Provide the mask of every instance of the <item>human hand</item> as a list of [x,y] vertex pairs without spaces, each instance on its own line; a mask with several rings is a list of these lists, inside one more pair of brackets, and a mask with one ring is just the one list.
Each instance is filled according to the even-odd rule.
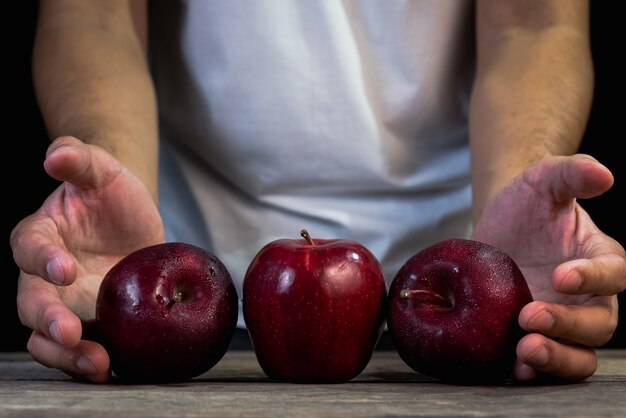
[[613,185],[613,177],[609,170],[590,156],[579,154],[567,157],[548,157],[528,169],[510,183],[488,203],[473,231],[472,238],[495,246],[508,253],[518,263],[526,278],[535,300],[524,307],[519,316],[520,326],[530,332],[518,342],[515,378],[522,380],[531,380],[547,375],[553,378],[576,381],[585,379],[595,373],[597,362],[595,348],[609,341],[617,326],[618,316],[617,294],[626,288],[626,256],[624,248],[616,241],[599,230],[588,214],[577,202],[576,198],[592,198],[605,192]]
[[147,188],[117,160],[101,148],[86,144],[73,137],[60,137],[48,147],[44,168],[50,176],[63,182],[46,200],[36,212],[20,221],[13,230],[10,241],[14,259],[20,269],[17,300],[18,313],[22,323],[33,330],[26,347],[35,360],[47,366],[57,368],[76,378],[102,382],[109,379],[109,357],[101,345],[85,338],[84,325],[95,317],[95,303],[99,286],[106,272],[120,259],[135,249],[164,241],[163,224],[155,204]]

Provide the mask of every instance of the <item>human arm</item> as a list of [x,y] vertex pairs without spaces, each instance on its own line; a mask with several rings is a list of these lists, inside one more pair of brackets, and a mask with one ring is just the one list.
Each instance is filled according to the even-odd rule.
[[586,0],[567,1],[553,0],[530,2],[523,0],[478,0],[476,8],[476,43],[477,53],[476,76],[472,91],[470,107],[470,138],[471,146],[474,219],[478,219],[487,201],[507,183],[533,163],[548,155],[570,155],[576,152],[582,139],[589,115],[593,91],[593,71],[589,41],[589,6]]
[[42,114],[53,142],[49,147],[44,164],[45,172],[62,183],[36,212],[19,222],[11,233],[11,246],[14,258],[20,269],[17,300],[18,313],[22,322],[34,331],[26,345],[33,358],[45,365],[61,369],[74,376],[99,381],[108,380],[108,356],[103,347],[84,338],[84,325],[95,315],[95,299],[102,277],[115,262],[133,250],[163,240],[163,225],[156,206],[157,191],[156,167],[157,161],[156,106],[146,61],[142,24],[145,20],[145,1],[60,1],[41,1],[33,60],[34,83]]
[[494,2],[484,0],[477,3],[478,65],[470,112],[470,129],[472,152],[475,226],[473,238],[491,243],[507,252],[520,264],[536,300],[521,311],[519,322],[529,333],[517,346],[516,378],[533,379],[544,375],[571,380],[584,379],[595,372],[596,360],[594,348],[608,341],[617,325],[617,293],[626,287],[626,257],[620,244],[600,231],[575,199],[595,197],[609,189],[614,181],[611,172],[589,156],[575,155],[585,129],[592,95],[592,71],[588,40],[588,2]]
[[95,0],[87,2],[79,0],[44,0],[40,2],[39,16],[33,52],[33,80],[38,103],[51,138],[70,135],[90,144],[98,145],[112,154],[134,173],[148,188],[157,202],[157,155],[158,149],[156,101],[147,61],[147,6],[145,0]]

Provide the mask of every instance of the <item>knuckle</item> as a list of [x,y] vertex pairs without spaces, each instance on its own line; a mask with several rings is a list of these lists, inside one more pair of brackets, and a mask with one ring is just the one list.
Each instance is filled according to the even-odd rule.
[[17,312],[19,321],[20,321],[21,325],[30,328],[30,326],[22,309],[18,306]]
[[56,305],[51,304],[47,304],[39,307],[37,316],[38,320],[37,321],[40,327],[46,327],[41,329],[42,332],[48,332],[48,325],[54,316],[57,309]]
[[31,355],[32,356],[34,351],[35,351],[36,342],[35,341],[36,338],[34,332],[33,332],[29,338],[26,344],[26,348],[27,350]]
[[618,320],[617,315],[611,315],[611,316],[603,328],[600,332],[597,339],[593,345],[598,346],[604,345],[610,341],[614,334],[618,324]]
[[23,325],[32,329],[33,325],[29,319],[30,318],[29,311],[31,298],[28,291],[18,292],[16,299],[16,304],[18,317],[22,325]]
[[22,226],[26,220],[21,220],[11,231],[9,240],[10,246],[14,255],[19,252],[19,248],[21,247],[21,243],[23,238],[23,234],[21,232]]
[[588,365],[583,369],[582,374],[582,379],[585,379],[591,376],[596,372],[597,368],[597,357],[594,350],[590,350],[589,353],[589,360],[584,364]]
[[577,322],[576,317],[577,316],[567,310],[564,312],[560,312],[560,314],[555,316],[556,319],[554,329],[555,336],[562,338],[570,338],[577,328]]

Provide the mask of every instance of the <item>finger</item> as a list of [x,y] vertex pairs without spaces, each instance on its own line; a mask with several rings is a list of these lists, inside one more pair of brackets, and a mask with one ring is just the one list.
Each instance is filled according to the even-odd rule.
[[111,182],[122,170],[121,164],[107,152],[96,146],[86,144],[74,137],[66,136],[55,139],[48,149],[44,166],[47,173],[56,180],[68,182],[81,189],[87,190],[105,186]]
[[539,377],[539,373],[534,369],[530,366],[524,363],[518,358],[516,358],[514,366],[514,375],[517,380],[526,381],[535,380]]
[[80,319],[62,302],[56,289],[51,285],[34,276],[22,274],[18,283],[17,307],[19,318],[24,325],[44,335],[48,338],[65,347],[74,347],[79,343],[81,335],[81,326]]
[[77,270],[74,258],[68,253],[54,243],[54,238],[58,233],[50,218],[45,218],[35,214],[21,221],[13,230],[10,237],[10,242],[14,260],[20,269],[27,274],[38,276],[53,284],[60,285],[69,285],[76,279]]
[[558,266],[553,273],[552,286],[557,292],[568,294],[585,294],[614,295],[626,290],[626,254],[621,246],[615,241],[610,239],[607,245],[616,244],[602,254],[598,255],[591,254],[592,258],[572,260]]
[[582,154],[579,154],[561,159],[552,169],[556,170],[552,173],[537,173],[545,178],[554,179],[553,181],[545,184],[550,187],[553,195],[557,201],[567,200],[573,198],[593,198],[605,192],[611,188],[614,181],[614,177],[608,168],[589,155]]
[[[45,205],[39,211],[21,221],[11,233],[11,246],[16,263],[24,272],[37,275],[54,284],[65,285],[72,283],[76,276],[76,266],[74,258],[57,244],[59,233],[59,226],[53,214],[48,213]],[[70,187],[65,183],[54,192],[57,196],[62,194],[65,200],[69,200],[73,194],[80,193],[80,189],[90,190],[110,184],[123,169],[119,162],[99,147],[87,145],[73,137],[59,137],[50,145],[44,165],[48,173],[57,180],[68,182],[77,187]],[[71,210],[70,204],[65,210]],[[71,216],[70,212],[63,216]]]
[[616,297],[594,297],[583,305],[569,305],[555,304],[539,301],[531,302],[522,309],[519,316],[519,325],[527,331],[540,333],[549,337],[563,339],[587,346],[601,346],[610,340],[617,326],[618,318]]
[[73,377],[102,383],[107,381],[110,376],[108,355],[102,346],[94,342],[83,340],[74,347],[70,348],[60,345],[52,341],[42,334],[34,330],[27,344],[27,348],[34,360],[48,367],[59,369]]
[[569,381],[581,381],[593,375],[597,368],[597,358],[594,350],[590,347],[566,344],[555,341],[542,335],[533,333],[525,336],[520,340],[517,346],[517,360],[514,372],[517,379],[522,380],[534,379],[543,374],[547,374],[552,377]]

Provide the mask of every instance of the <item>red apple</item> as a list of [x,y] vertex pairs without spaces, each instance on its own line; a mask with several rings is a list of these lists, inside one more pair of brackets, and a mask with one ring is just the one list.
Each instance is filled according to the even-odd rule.
[[101,283],[96,304],[96,324],[100,339],[110,355],[112,371],[121,379],[146,382],[180,381],[192,378],[210,369],[223,357],[233,336],[238,314],[238,297],[229,273],[220,260],[213,254],[191,244],[171,242],[146,247],[129,254],[110,269]]
[[373,254],[358,242],[345,239],[312,239],[304,229],[300,234],[306,239],[279,239],[264,246],[251,261],[244,278],[243,287],[243,314],[256,356],[264,372],[273,380],[292,382],[345,382],[357,376],[367,365],[383,330],[386,298],[386,286],[380,264]]
[[532,301],[531,293],[521,271],[510,256],[496,248],[481,242],[463,239],[448,239],[433,245],[413,255],[401,268],[393,280],[389,290],[389,306],[387,322],[391,338],[401,358],[415,371],[448,382],[471,383],[502,382],[512,375],[516,345],[523,333],[518,324],[518,315],[523,306]]

